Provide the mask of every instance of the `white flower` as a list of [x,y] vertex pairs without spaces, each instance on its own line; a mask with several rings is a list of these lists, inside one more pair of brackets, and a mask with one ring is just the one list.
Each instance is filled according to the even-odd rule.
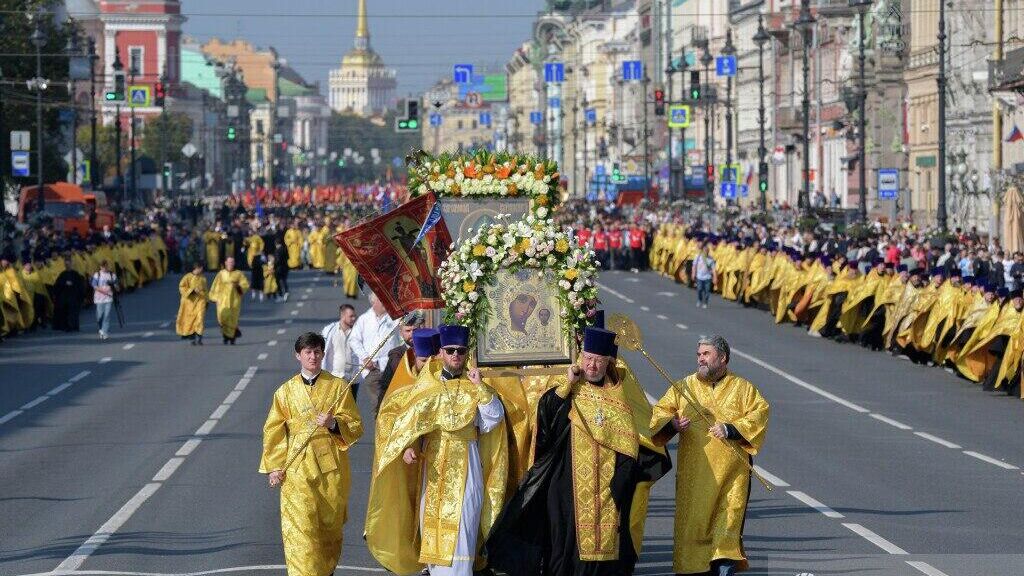
[[496,249],[492,246],[488,246],[485,253],[487,257],[494,259],[497,254],[498,254]]
[[563,279],[559,281],[559,286],[564,290],[569,290],[571,287],[571,283],[567,280]]
[[468,293],[467,296],[470,302],[475,302],[478,300],[479,296],[478,292],[474,290]]

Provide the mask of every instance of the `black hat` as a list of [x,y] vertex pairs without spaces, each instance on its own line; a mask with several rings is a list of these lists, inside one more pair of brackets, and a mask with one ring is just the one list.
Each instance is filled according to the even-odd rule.
[[616,333],[600,328],[587,327],[584,332],[583,351],[602,356],[606,356],[613,357],[617,355],[617,346],[615,342]]

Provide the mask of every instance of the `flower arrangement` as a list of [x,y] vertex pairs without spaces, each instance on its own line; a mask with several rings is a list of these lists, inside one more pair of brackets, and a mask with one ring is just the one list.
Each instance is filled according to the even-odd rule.
[[407,158],[409,173],[408,187],[412,198],[432,191],[439,197],[528,197],[530,201],[530,211],[537,219],[544,220],[550,218],[552,211],[560,199],[558,188],[560,180],[557,163],[534,156],[501,152],[480,151],[469,155],[448,153],[432,156],[421,151],[414,157]]
[[563,333],[572,338],[587,325],[595,314],[598,302],[596,281],[598,266],[595,253],[587,247],[580,247],[566,232],[560,231],[550,222],[529,215],[523,220],[510,223],[502,219],[484,226],[458,247],[453,245],[452,251],[438,271],[444,287],[442,295],[446,303],[445,322],[467,326],[474,336],[480,328],[486,325],[491,308],[485,295],[485,287],[495,285],[498,270],[515,273],[524,268],[537,269],[539,273],[550,270],[557,278],[557,296],[561,309]]

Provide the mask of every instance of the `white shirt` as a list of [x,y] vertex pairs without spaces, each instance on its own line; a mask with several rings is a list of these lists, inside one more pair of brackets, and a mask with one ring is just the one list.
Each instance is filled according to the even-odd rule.
[[112,292],[106,295],[98,290],[94,290],[94,304],[113,302],[113,286],[117,281],[116,275],[111,272],[107,272],[100,270],[93,275],[91,282],[93,288],[103,287]]
[[350,346],[350,336],[354,330],[343,331],[338,321],[325,325],[320,334],[325,338],[326,344],[324,357],[321,367],[339,377],[350,380],[359,364]]
[[[383,313],[379,318],[371,308],[359,316],[349,336],[349,346],[357,359],[357,363],[361,365],[368,359],[375,348],[387,335],[388,339],[372,358],[378,369],[383,370],[386,366],[389,351],[400,343],[396,329],[397,321],[390,318],[389,314]],[[363,378],[368,374],[369,370],[362,370]]]

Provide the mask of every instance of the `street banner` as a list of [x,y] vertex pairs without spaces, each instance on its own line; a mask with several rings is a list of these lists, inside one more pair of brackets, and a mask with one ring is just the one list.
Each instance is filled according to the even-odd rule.
[[387,213],[365,222],[335,236],[335,242],[349,258],[366,283],[378,297],[391,317],[397,318],[412,310],[443,308],[442,289],[437,271],[447,256],[452,240],[443,217],[438,217],[437,222],[416,242],[421,229],[431,216],[438,214],[432,210],[438,201],[432,193],[412,200]]

